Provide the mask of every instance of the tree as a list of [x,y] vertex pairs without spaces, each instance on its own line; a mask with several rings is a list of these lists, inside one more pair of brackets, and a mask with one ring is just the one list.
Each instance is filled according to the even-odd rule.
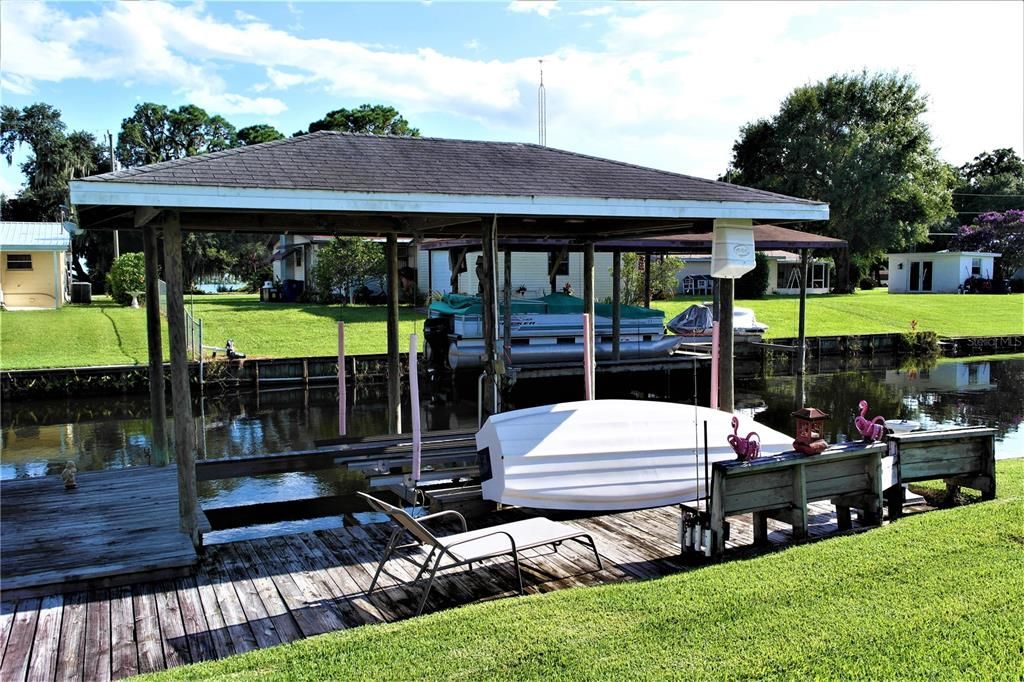
[[[848,241],[852,258],[864,264],[894,249],[903,249],[927,239],[928,227],[952,213],[951,192],[954,180],[948,167],[939,161],[923,116],[928,102],[908,76],[863,73],[856,75],[836,75],[823,82],[797,88],[783,101],[779,113],[769,120],[760,120],[743,127],[733,149],[733,160],[723,179],[734,183],[830,203],[830,219],[823,228],[826,233]],[[850,291],[848,263],[838,264],[841,291]]]
[[133,298],[130,292],[145,292],[145,261],[143,253],[139,252],[125,253],[115,260],[106,276],[109,292],[112,298],[122,305],[129,305]]
[[970,225],[962,226],[950,244],[951,249],[965,251],[979,251],[1001,253],[1000,257],[995,260],[1002,279],[1009,279],[1016,271],[1024,266],[1024,210],[1012,209],[1004,212],[993,212],[980,214]]
[[759,299],[764,297],[769,288],[769,270],[767,257],[761,252],[755,252],[755,268],[743,275],[735,281],[735,297],[745,299]]
[[1024,162],[1011,147],[981,153],[972,161],[960,167],[957,172],[959,182],[954,194],[953,203],[958,215],[963,223],[971,223],[979,214],[1014,209],[1024,209]]
[[220,116],[211,116],[203,109],[194,105],[185,105],[173,110],[163,105],[147,102],[136,106],[132,115],[122,121],[116,153],[121,163],[126,166],[144,165],[211,152],[219,151],[238,146],[237,135],[234,126]]
[[[622,276],[621,301],[623,305],[644,305],[644,258],[638,253],[623,253],[621,267]],[[674,295],[678,287],[677,272],[684,267],[684,262],[678,257],[667,256],[652,258],[650,283],[652,298],[668,299]]]
[[314,285],[321,299],[330,299],[336,289],[342,290],[344,302],[352,301],[358,290],[370,280],[380,280],[384,277],[386,268],[384,252],[381,244],[361,238],[348,238],[336,237],[333,241],[323,246],[317,253],[317,258],[312,271]]
[[[354,133],[364,133],[374,135],[384,135],[417,137],[421,134],[418,129],[412,128],[396,109],[388,106],[364,104],[356,109],[340,109],[328,112],[323,118],[310,124],[307,132],[311,133],[324,130],[331,130]],[[295,135],[303,134],[302,130]]]
[[253,292],[258,291],[264,281],[273,280],[273,270],[266,247],[261,241],[248,241],[231,250],[236,256],[235,262],[230,272],[243,282],[244,282],[248,291]]
[[193,289],[200,278],[207,276],[217,276],[230,271],[235,266],[236,258],[230,252],[222,248],[217,236],[209,233],[197,233],[193,232],[186,235],[182,243],[183,273],[185,288],[186,292]]
[[237,131],[237,140],[240,145],[247,146],[284,139],[286,137],[275,128],[269,125],[262,124],[245,127]]

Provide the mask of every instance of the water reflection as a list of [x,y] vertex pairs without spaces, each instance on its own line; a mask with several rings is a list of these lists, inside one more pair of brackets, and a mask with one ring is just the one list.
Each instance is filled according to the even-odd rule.
[[[945,360],[928,367],[875,366],[869,369],[822,371],[806,376],[807,403],[832,414],[826,438],[834,443],[857,437],[852,425],[857,403],[862,399],[869,401],[871,415],[919,420],[927,427],[942,425],[989,425],[997,427],[997,457],[1024,456],[1024,438],[1020,426],[1024,409],[1024,357],[978,361]],[[149,464],[151,433],[148,401],[144,395],[116,398],[91,398],[5,403],[0,418],[0,478],[33,477],[58,472],[66,460],[75,460],[81,472]],[[239,393],[196,401],[194,412],[201,453],[206,458],[238,457],[313,448],[316,440],[337,436],[337,393],[333,387]],[[363,486],[361,474],[339,470],[310,473],[296,473],[201,483],[199,490],[203,507],[222,507],[290,499],[345,495]],[[795,379],[791,376],[771,376],[737,383],[737,406],[756,414],[759,421],[780,431],[791,432]],[[423,402],[421,419],[426,431],[471,428],[476,424],[476,401],[456,398]],[[348,428],[351,435],[375,435],[385,432],[385,399],[370,389],[349,398]],[[551,399],[548,393],[518,395],[518,407],[544,403]],[[403,410],[404,430],[410,429],[408,399]]]

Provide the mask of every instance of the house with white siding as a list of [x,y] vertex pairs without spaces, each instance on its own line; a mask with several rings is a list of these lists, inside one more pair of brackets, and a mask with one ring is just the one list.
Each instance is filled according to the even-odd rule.
[[984,279],[992,279],[995,273],[994,260],[1002,254],[987,252],[940,251],[931,253],[892,253],[888,255],[888,293],[957,293],[965,281],[973,277]]

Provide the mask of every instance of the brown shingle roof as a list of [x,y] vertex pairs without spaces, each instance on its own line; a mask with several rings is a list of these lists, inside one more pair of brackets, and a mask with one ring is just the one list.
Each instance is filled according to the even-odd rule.
[[323,131],[293,138],[140,167],[86,178],[85,182],[109,182],[386,193],[411,193],[499,196],[552,196],[636,199],[821,204],[777,194],[532,144],[428,138],[388,137]]

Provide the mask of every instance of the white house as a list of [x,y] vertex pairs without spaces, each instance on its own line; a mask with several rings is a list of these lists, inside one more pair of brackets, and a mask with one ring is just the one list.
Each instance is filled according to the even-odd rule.
[[[768,294],[799,294],[801,270],[800,256],[792,252],[780,250],[769,250],[761,252],[766,258],[768,270]],[[678,292],[684,294],[704,293],[701,287],[703,281],[710,277],[711,256],[707,254],[680,255],[686,266],[676,274],[679,284]],[[831,262],[825,259],[810,258],[807,294],[824,294],[830,291]]]
[[965,280],[973,277],[991,279],[995,271],[994,260],[1002,254],[987,252],[970,252],[941,251],[932,253],[893,253],[888,255],[888,293],[956,293]]
[[[275,281],[281,282],[291,280],[305,282],[307,287],[312,287],[313,269],[317,260],[319,250],[334,239],[331,235],[297,235],[281,234],[273,243],[272,267]],[[410,245],[411,239],[401,238],[398,242],[399,268],[405,267],[414,262],[415,259],[411,252],[415,249]],[[375,237],[372,241],[385,242],[386,240]]]
[[33,309],[60,308],[68,299],[69,285],[70,235],[64,224],[59,222],[0,222],[0,304],[9,309]]
[[[461,249],[440,249],[428,250],[420,248],[417,255],[417,285],[420,292],[449,293],[453,291],[451,276],[453,271],[458,270],[457,289],[459,293],[477,294],[478,290],[478,280],[475,267],[477,257],[483,253],[479,250],[467,250],[463,259]],[[511,267],[513,295],[534,298],[551,293],[549,270],[556,262],[559,251],[544,252],[540,251],[518,252],[513,251]],[[583,254],[579,252],[569,252],[566,258],[559,263],[555,278],[555,290],[561,292],[568,283],[577,296],[583,296]],[[612,253],[597,252],[594,259],[595,271],[595,297],[598,301],[612,297]],[[504,253],[499,253],[497,271],[499,292],[504,286]]]

